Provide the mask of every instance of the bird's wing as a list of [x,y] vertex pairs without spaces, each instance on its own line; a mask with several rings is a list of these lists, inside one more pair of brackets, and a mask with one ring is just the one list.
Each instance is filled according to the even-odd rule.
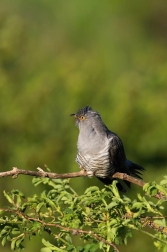
[[[107,131],[107,136],[109,140],[109,146],[110,144],[109,151],[110,156],[112,171],[113,169],[113,173],[118,172],[129,173],[125,164],[126,162],[126,158],[123,145],[121,139],[114,133],[110,131]],[[109,177],[103,178],[98,178],[100,181],[107,185],[111,184],[113,180],[110,176]],[[117,183],[117,187],[119,191],[126,192],[126,190],[122,185],[121,183]],[[125,181],[125,182],[129,188],[130,187],[130,183],[127,181]]]
[[[138,178],[142,178],[140,177],[141,173],[140,172],[145,170],[144,168],[126,159],[126,157],[122,141],[121,140],[116,134],[112,132],[108,132],[108,138],[110,141],[110,149],[109,149],[112,166],[114,166],[114,168],[115,172],[119,172],[134,176]],[[129,188],[130,188],[130,182],[126,181],[124,181]]]
[[109,149],[111,161],[115,169],[115,171],[120,172],[128,172],[123,169],[126,169],[125,165],[126,159],[125,153],[122,141],[121,140],[116,134],[112,132],[108,132],[108,138],[110,141],[110,149]]

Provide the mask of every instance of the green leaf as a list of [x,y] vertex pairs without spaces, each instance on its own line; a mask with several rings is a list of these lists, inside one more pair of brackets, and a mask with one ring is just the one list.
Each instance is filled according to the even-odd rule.
[[54,209],[56,209],[56,207],[55,203],[51,200],[49,198],[45,197],[45,200],[48,205]]
[[162,186],[157,184],[157,189],[161,192],[165,194],[166,197],[167,195],[167,190]]
[[102,249],[103,248],[105,244],[104,243],[100,241],[99,244],[99,248]]
[[2,246],[5,246],[7,239],[6,235],[5,238],[4,236],[1,242]]
[[107,204],[107,209],[110,209],[118,205],[118,202],[114,201],[112,202],[108,205]]
[[19,248],[23,245],[20,244],[24,241],[24,237],[19,237],[21,238],[17,239],[16,243],[16,247]]
[[109,221],[110,225],[111,226],[112,226],[118,223],[118,220],[116,219],[110,219],[110,223]]
[[97,191],[99,191],[99,188],[97,186],[93,186],[91,187],[90,187],[85,190],[85,194],[87,194]]
[[84,252],[84,248],[81,246],[77,246],[76,249],[78,252]]
[[11,250],[15,250],[16,246],[16,239],[12,239],[11,246]]
[[1,231],[0,235],[3,236],[7,233],[8,233],[8,229],[7,231],[5,228]]
[[84,252],[94,252],[98,249],[98,245],[94,244],[88,244],[84,246]]
[[132,206],[132,209],[137,208],[135,209],[139,209],[142,208],[143,204],[144,203],[138,202],[134,202]]
[[112,191],[115,196],[115,197],[120,198],[120,195],[116,185],[118,182],[119,181],[115,180],[112,182],[111,188],[112,186]]
[[5,236],[3,235],[5,234],[8,233],[6,234],[10,233],[10,232],[12,228],[11,226],[6,225],[1,232],[1,236]]
[[23,213],[24,213],[27,208],[30,204],[26,202],[27,203],[22,204],[22,206],[20,207]]
[[4,191],[3,192],[5,197],[8,201],[9,203],[13,204],[14,203],[12,197],[8,196],[10,195],[8,194]]
[[162,226],[166,227],[166,222],[165,217],[164,219],[160,219],[154,220],[154,223],[159,224],[157,225]]
[[[47,248],[47,249],[51,249],[49,250],[54,251],[65,252],[66,250],[61,249],[55,246],[48,241],[46,241],[43,237],[42,242]],[[41,248],[44,249],[46,248]]]
[[[66,247],[66,251],[70,251],[70,252],[74,251],[75,247],[72,245],[70,245]],[[75,251],[76,251],[76,250],[75,249]]]
[[68,234],[66,234],[65,239],[68,243],[72,244],[72,240],[70,235]]
[[154,241],[154,244],[155,246],[158,250],[162,248],[163,246],[161,242],[157,240],[158,241]]
[[138,199],[143,202],[143,197],[139,194],[137,194]]
[[38,214],[41,209],[45,204],[44,202],[40,202],[37,206],[36,209],[36,211]]
[[146,191],[147,191],[148,187],[149,189],[150,183],[145,183],[143,187],[143,190]]
[[53,244],[52,244],[48,241],[46,241],[43,237],[42,241],[43,245],[47,247],[53,246]]
[[132,231],[131,230],[127,230],[125,236],[124,241],[125,245],[127,245],[127,241],[128,237],[132,237]]
[[138,210],[140,211],[134,213],[133,216],[133,218],[138,218],[142,213],[142,209]]
[[43,183],[42,179],[40,178],[35,178],[35,176],[32,180],[32,184],[33,182],[34,186],[38,186],[39,184]]
[[13,228],[11,233],[14,235],[16,235],[20,234],[20,230],[17,226],[17,228]]

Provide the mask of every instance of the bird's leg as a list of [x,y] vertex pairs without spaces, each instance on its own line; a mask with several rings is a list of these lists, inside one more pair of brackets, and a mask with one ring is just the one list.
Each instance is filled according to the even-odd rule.
[[87,176],[91,178],[95,175],[93,171],[88,171],[85,169],[80,165],[79,168],[82,170],[86,172]]

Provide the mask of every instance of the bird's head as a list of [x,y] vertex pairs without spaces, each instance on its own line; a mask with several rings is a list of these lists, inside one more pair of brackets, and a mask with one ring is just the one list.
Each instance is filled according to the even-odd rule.
[[97,119],[101,121],[101,118],[98,112],[92,110],[92,108],[88,106],[86,106],[83,108],[78,110],[77,113],[73,114],[70,115],[73,116],[76,120],[76,124],[79,128],[80,129],[86,126],[86,127],[90,126],[93,127],[94,122],[98,120]]

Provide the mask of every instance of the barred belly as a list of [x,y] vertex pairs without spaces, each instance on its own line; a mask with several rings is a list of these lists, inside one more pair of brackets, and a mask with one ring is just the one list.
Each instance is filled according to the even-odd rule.
[[84,155],[78,152],[76,159],[76,161],[79,165],[82,168],[86,170],[89,177],[95,176],[99,177],[104,178],[114,173],[114,169],[115,170],[110,158],[108,150],[104,152],[104,150],[94,155],[84,154],[86,155]]

